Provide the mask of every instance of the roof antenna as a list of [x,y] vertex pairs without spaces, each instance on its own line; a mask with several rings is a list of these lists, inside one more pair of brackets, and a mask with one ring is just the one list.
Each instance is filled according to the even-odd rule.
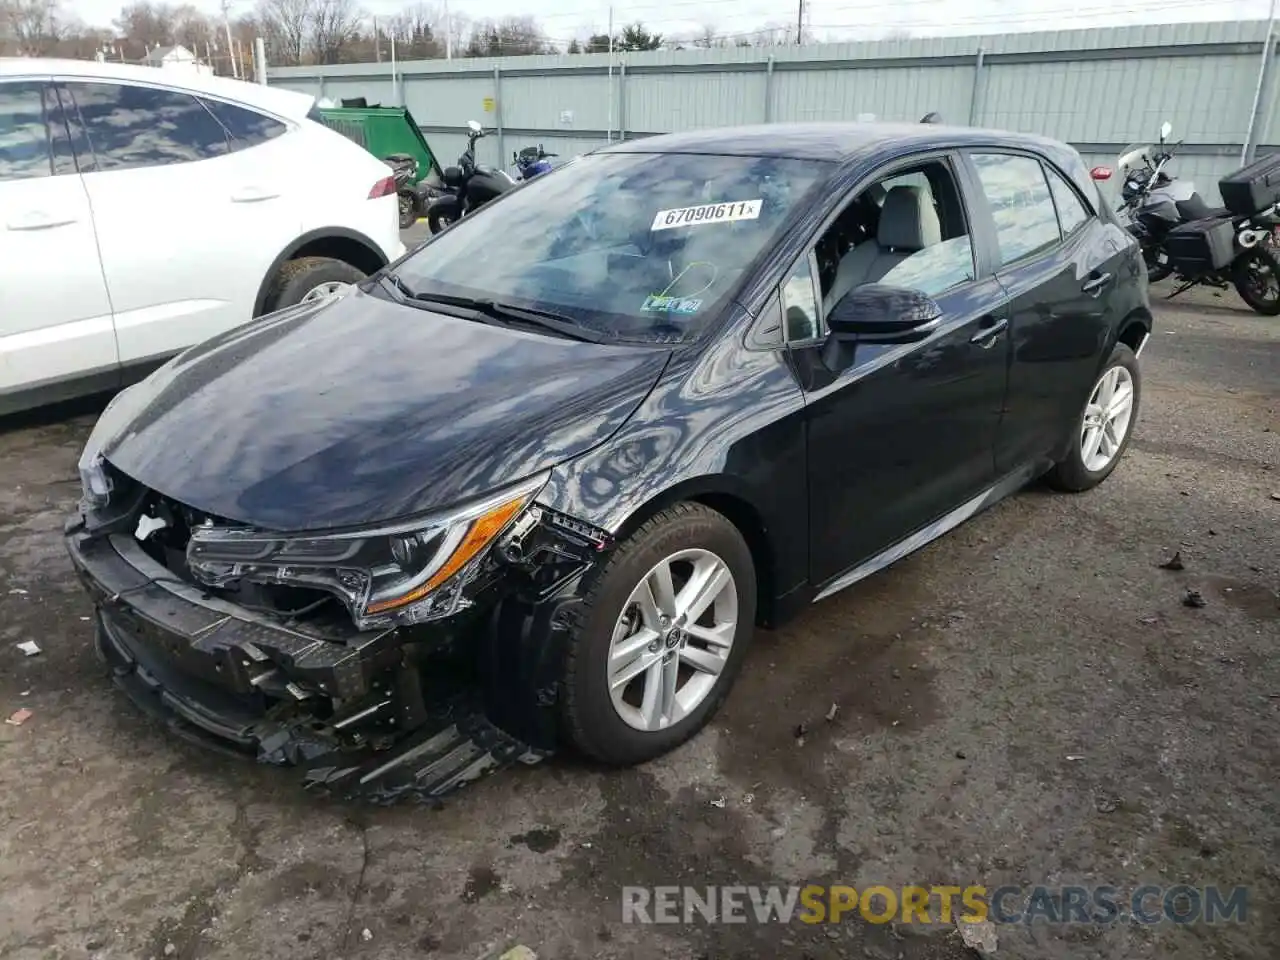
[[926,124],[938,124],[942,123],[942,119],[941,114],[935,111],[931,111],[922,118],[920,122]]

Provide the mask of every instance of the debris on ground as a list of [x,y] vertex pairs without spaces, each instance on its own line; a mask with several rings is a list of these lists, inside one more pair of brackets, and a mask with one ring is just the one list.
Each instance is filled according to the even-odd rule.
[[834,721],[837,715],[839,708],[838,704],[833,702],[825,715],[825,719],[828,723]]
[[743,796],[742,801],[744,805],[749,805],[753,803],[754,799],[754,793],[747,793]]
[[955,757],[962,760],[966,759],[966,754],[961,750],[957,750],[955,753]]
[[1175,551],[1174,555],[1166,562],[1159,564],[1159,568],[1172,571],[1183,571],[1185,567],[1180,551]]
[[166,956],[172,956],[177,952],[177,948],[175,944],[171,942],[164,944],[163,953]]
[[1182,601],[1183,605],[1190,608],[1204,608],[1208,603],[1200,592],[1192,589],[1188,589],[1185,594]]
[[1085,759],[1085,755],[1067,755],[1066,759],[1069,761],[1081,761]]
[[13,588],[8,591],[9,595],[14,595],[23,596],[28,595],[28,591],[24,589],[20,588]]
[[1119,799],[1111,796],[1100,796],[1095,799],[1095,809],[1100,813],[1107,814],[1112,813],[1119,809],[1120,803]]
[[33,715],[33,711],[27,708],[22,708],[15,712],[5,720],[6,725],[19,726],[26,722]]
[[513,947],[501,954],[498,960],[537,960],[537,954],[530,948],[522,944]]
[[808,729],[807,724],[802,722],[796,725],[792,733],[798,747],[803,747]]
[[1280,501],[1280,492],[1273,492],[1269,497],[1274,501]]
[[966,921],[962,918],[957,918],[956,925],[962,940],[966,946],[976,951],[983,956],[989,956],[995,953],[997,949],[997,935],[995,926],[990,920],[972,921]]
[[35,656],[41,653],[41,648],[33,641],[24,641],[15,645],[27,657]]
[[1159,622],[1159,617],[1152,615],[1150,616],[1146,616],[1139,618],[1139,623],[1146,625],[1153,625]]
[[362,941],[367,942],[373,940],[373,935],[372,931],[368,928],[363,928],[360,935]]
[[723,795],[718,798],[710,801],[710,804],[714,807],[722,809],[726,807],[727,802],[725,797]]

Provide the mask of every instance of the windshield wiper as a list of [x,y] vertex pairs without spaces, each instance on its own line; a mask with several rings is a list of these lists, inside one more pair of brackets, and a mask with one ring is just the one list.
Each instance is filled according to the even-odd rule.
[[393,272],[388,272],[381,275],[378,279],[385,287],[390,287],[394,295],[400,298],[416,298],[417,294],[403,279]]
[[[519,307],[489,298],[477,298],[429,292],[417,292],[409,294],[412,299],[420,302],[441,304],[475,311],[490,319],[503,323],[529,326],[550,331],[564,337],[595,343],[613,342],[615,338],[582,326],[565,315],[551,311]],[[401,280],[398,289],[408,291]]]

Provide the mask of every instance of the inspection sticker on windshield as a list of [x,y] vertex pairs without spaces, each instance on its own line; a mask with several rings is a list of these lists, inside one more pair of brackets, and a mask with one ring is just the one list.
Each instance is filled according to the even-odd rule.
[[682,226],[710,223],[720,223],[759,219],[762,206],[762,199],[705,204],[696,206],[657,211],[652,223],[651,232]]
[[686,315],[695,314],[702,306],[702,301],[698,299],[675,297],[658,294],[654,294],[647,297],[640,310],[648,312],[662,312]]

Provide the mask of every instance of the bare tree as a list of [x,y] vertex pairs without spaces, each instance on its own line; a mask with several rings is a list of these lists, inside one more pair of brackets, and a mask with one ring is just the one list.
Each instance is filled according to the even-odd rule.
[[0,38],[6,34],[10,36],[19,55],[34,56],[48,55],[52,51],[59,37],[58,5],[57,0],[0,0]]
[[347,47],[360,38],[362,14],[353,0],[313,0],[310,34],[310,49],[315,63],[337,63],[342,61]]
[[302,63],[308,43],[314,0],[259,0],[255,13],[255,18],[261,29],[272,60],[280,65],[297,65]]
[[719,35],[717,28],[713,24],[706,23],[701,26],[699,31],[692,41],[693,46],[700,48],[707,49],[727,46],[724,37]]
[[442,11],[433,5],[420,2],[404,9],[386,21],[385,31],[395,37],[398,55],[406,59],[426,59],[440,57],[444,52],[444,28]]
[[155,3],[150,0],[136,0],[123,6],[114,23],[120,35],[127,56],[133,59],[141,59],[147,50],[173,43],[174,12],[172,8],[162,3]]

